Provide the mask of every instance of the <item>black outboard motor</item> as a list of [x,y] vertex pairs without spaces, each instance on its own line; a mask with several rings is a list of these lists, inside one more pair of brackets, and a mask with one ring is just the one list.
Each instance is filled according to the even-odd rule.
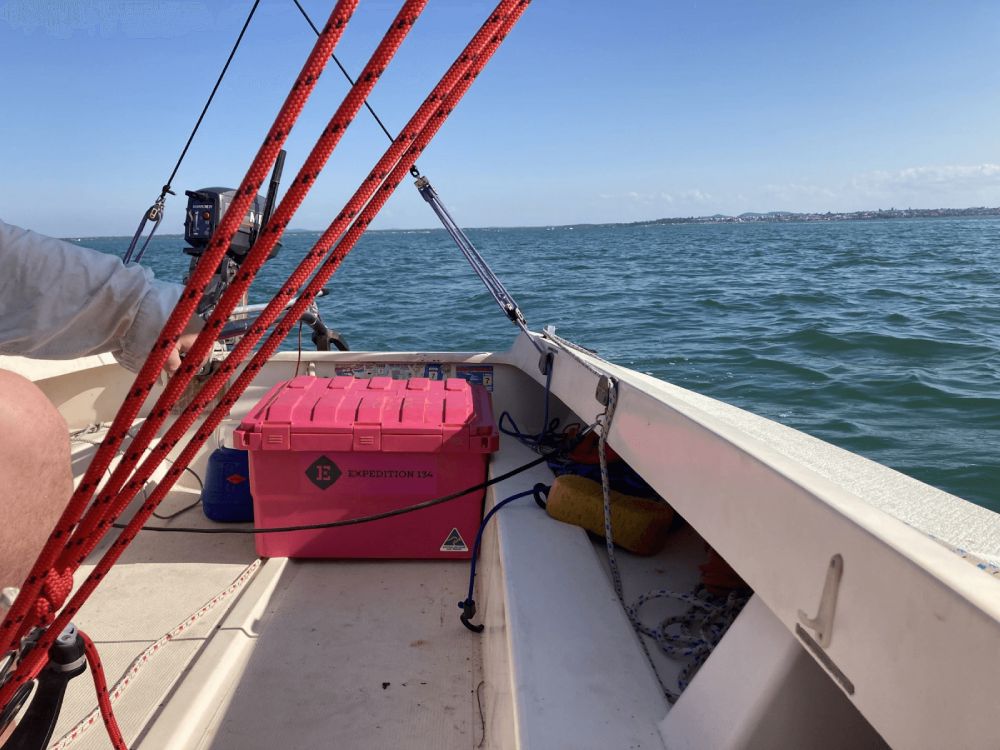
[[[187,212],[185,222],[185,240],[191,246],[185,249],[186,253],[200,257],[213,233],[235,197],[235,189],[220,187],[210,187],[194,191],[184,191],[188,198]],[[265,199],[258,194],[254,200],[247,214],[233,238],[228,253],[237,262],[241,262],[255,241],[263,223],[265,204]]]
[[[233,237],[229,247],[197,308],[197,313],[207,319],[224,291],[235,277],[236,273],[273,211],[285,157],[285,151],[281,150],[274,166],[266,199],[259,195],[254,198],[248,211]],[[185,222],[185,241],[190,245],[184,248],[184,252],[192,256],[189,272],[193,270],[204,252],[211,238],[235,197],[236,189],[221,187],[211,187],[193,191],[185,191],[188,201]],[[268,261],[277,254],[281,246],[279,241],[270,254]]]
[[[273,212],[286,152],[281,149],[274,166],[266,199],[259,195],[254,198],[248,211],[233,237],[218,269],[211,279],[197,308],[197,314],[207,320],[227,287],[231,284],[238,270]],[[184,248],[184,252],[192,256],[189,273],[194,270],[219,224],[236,196],[235,188],[211,187],[187,192],[188,202],[185,224],[185,239],[189,246]],[[323,322],[317,306],[314,302],[302,316],[301,321],[313,330],[312,339],[318,350],[329,350],[332,345],[342,351],[348,350],[348,345],[339,332],[327,328]],[[245,334],[256,319],[248,317],[229,322],[219,333],[219,340],[235,339]],[[278,241],[268,257],[268,261],[277,255],[281,245]]]
[[[211,187],[193,191],[186,191],[188,203],[185,221],[185,241],[190,245],[184,248],[184,252],[193,256],[189,272],[194,270],[214,232],[234,199],[236,191],[230,188]],[[248,212],[232,239],[229,249],[221,261],[219,269],[210,282],[197,309],[198,314],[205,318],[210,315],[222,294],[235,277],[236,273],[256,239],[265,222],[265,199],[258,194],[254,199]],[[281,245],[277,243],[269,258],[275,256]]]

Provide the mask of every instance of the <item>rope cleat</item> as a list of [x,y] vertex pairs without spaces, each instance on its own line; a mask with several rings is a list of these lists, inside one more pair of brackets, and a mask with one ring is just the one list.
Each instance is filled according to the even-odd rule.
[[49,650],[49,662],[35,681],[26,683],[18,692],[0,716],[0,729],[9,723],[23,706],[32,692],[32,687],[37,684],[31,702],[14,731],[4,746],[4,750],[44,750],[48,745],[58,720],[68,682],[86,671],[87,663],[83,639],[74,624],[70,623],[60,634]]

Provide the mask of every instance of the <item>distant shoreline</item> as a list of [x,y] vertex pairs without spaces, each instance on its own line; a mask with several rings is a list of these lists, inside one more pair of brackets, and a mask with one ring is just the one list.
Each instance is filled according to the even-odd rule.
[[[692,217],[676,217],[628,222],[610,222],[596,223],[584,222],[565,224],[465,227],[472,230],[523,229],[546,229],[597,226],[639,226],[701,224],[778,223],[807,222],[856,221],[890,220],[920,218],[953,218],[1000,217],[1000,207],[974,207],[961,209],[896,209],[848,212],[804,213],[777,211],[765,213],[748,212],[735,216],[718,214],[710,216]],[[442,231],[440,227],[372,229],[369,232],[417,232]],[[91,235],[87,236],[67,236],[62,239],[77,242],[89,239],[129,238],[129,235]],[[286,229],[286,233],[307,233],[320,234],[323,230],[300,228]],[[183,237],[182,233],[161,233],[159,237]]]
[[[648,226],[670,224],[768,223],[799,222],[863,221],[922,218],[955,218],[1000,217],[1000,207],[972,207],[956,209],[947,208],[925,209],[884,209],[850,212],[803,213],[780,211],[764,213],[748,212],[735,216],[718,214],[710,216],[690,217],[674,217],[628,222],[583,222],[564,224],[465,227],[474,230],[519,229],[541,229],[598,226]],[[422,232],[439,230],[441,227],[419,228],[372,229],[371,232]],[[322,230],[295,228],[286,231],[318,233]]]
[[1000,207],[973,207],[960,209],[939,208],[933,209],[883,209],[849,212],[803,213],[776,211],[765,213],[749,212],[734,216],[718,214],[710,216],[677,218],[665,218],[627,223],[634,225],[729,223],[765,223],[843,221],[866,221],[892,219],[966,217],[1000,217]]

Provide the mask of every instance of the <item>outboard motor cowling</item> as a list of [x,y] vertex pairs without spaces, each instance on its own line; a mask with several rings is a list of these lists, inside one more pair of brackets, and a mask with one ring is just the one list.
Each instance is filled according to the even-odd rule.
[[[254,199],[249,210],[233,236],[229,247],[197,308],[197,313],[207,320],[225,289],[232,281],[268,218],[268,203],[273,207],[273,199],[257,195]],[[188,202],[185,220],[185,240],[189,246],[184,248],[184,252],[192,256],[190,271],[194,269],[226,212],[235,198],[236,189],[221,187],[211,187],[187,192]],[[267,258],[274,258],[282,245],[278,241]]]
[[[188,201],[185,223],[185,240],[190,246],[185,248],[185,252],[194,256],[200,257],[237,193],[234,188],[210,187],[194,191],[185,191]],[[254,199],[249,210],[232,239],[228,253],[237,263],[241,262],[255,241],[260,230],[264,219],[265,200],[263,196],[257,195]]]

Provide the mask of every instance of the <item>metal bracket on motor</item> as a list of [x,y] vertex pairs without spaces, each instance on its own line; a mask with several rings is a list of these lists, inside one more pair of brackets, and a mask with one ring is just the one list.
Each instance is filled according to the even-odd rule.
[[[349,351],[348,342],[340,332],[329,328],[324,324],[315,299],[300,317],[300,322],[310,327],[313,331],[311,338],[318,351],[327,351],[331,349],[331,343],[338,351]],[[219,342],[245,335],[257,325],[258,317],[250,315],[261,312],[267,307],[266,303],[243,306],[235,309],[230,320],[215,336]],[[285,309],[290,309],[299,299],[293,298],[287,302]],[[324,288],[317,294],[317,298],[328,295],[329,291]]]
[[804,611],[798,610],[798,618],[801,624],[815,632],[817,642],[824,648],[828,648],[832,639],[832,629],[840,583],[843,573],[843,557],[838,553],[832,557],[829,564],[817,614],[815,618],[808,617]]

